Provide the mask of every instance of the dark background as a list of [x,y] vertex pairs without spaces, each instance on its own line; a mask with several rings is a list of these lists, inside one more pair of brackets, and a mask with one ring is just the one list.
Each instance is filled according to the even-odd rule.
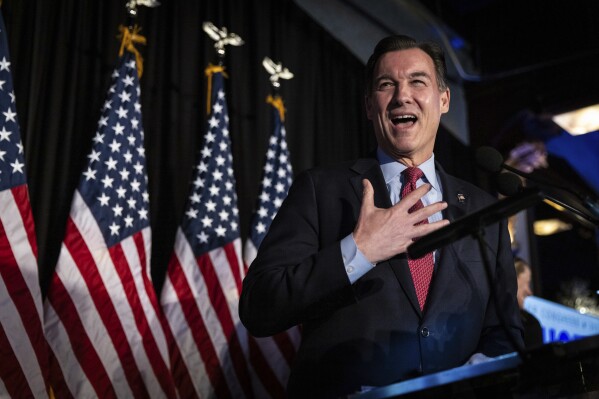
[[[149,181],[153,241],[152,274],[156,287],[160,289],[184,205],[192,170],[204,133],[206,86],[204,67],[217,61],[212,41],[202,30],[202,22],[210,21],[242,36],[246,45],[228,48],[224,63],[228,71],[227,93],[242,234],[246,238],[251,213],[257,197],[264,154],[271,129],[271,112],[264,99],[271,91],[267,74],[261,64],[264,55],[281,62],[295,74],[294,80],[282,81],[281,93],[287,108],[285,125],[294,171],[364,155],[374,149],[374,140],[363,111],[363,64],[290,0],[165,1],[155,9],[140,7],[137,21],[147,39],[147,46],[137,46],[145,59],[141,98]],[[88,153],[118,53],[118,26],[127,22],[125,1],[69,0],[4,0],[2,10],[8,32],[18,114],[25,151],[30,194],[37,229],[42,288],[46,287],[58,255],[71,200]],[[595,1],[497,1],[488,0],[467,1],[422,0],[423,4],[469,41],[474,65],[483,78],[478,82],[465,82],[471,145],[466,148],[444,129],[439,132],[435,155],[449,172],[490,189],[488,178],[474,167],[473,152],[478,146],[488,144],[508,149],[523,138],[517,135],[506,136],[503,127],[514,115],[525,109],[535,113],[556,112],[599,102],[599,28],[596,22],[599,6]],[[565,266],[598,286],[596,231],[578,225],[567,236],[531,239],[538,294],[552,298],[566,276]],[[578,178],[567,166],[556,171],[573,180]],[[576,269],[571,267],[572,259],[564,256],[575,252]],[[540,207],[536,213],[553,212]]]

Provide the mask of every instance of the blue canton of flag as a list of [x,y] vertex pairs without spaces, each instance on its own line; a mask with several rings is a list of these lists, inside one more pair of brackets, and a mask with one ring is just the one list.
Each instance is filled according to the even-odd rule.
[[222,73],[218,72],[213,75],[212,84],[211,112],[208,118],[207,132],[204,137],[205,142],[201,151],[200,160],[194,171],[192,182],[193,186],[186,208],[184,219],[181,226],[196,256],[198,256],[232,241],[239,237],[239,219],[235,180],[232,166],[231,143],[229,135],[228,113],[224,88],[224,79]]
[[293,174],[286,139],[286,132],[281,117],[280,111],[273,104],[274,126],[274,131],[270,138],[269,145],[266,156],[257,209],[252,218],[250,237],[256,249],[259,247],[283,201],[286,197],[292,182]]
[[[16,107],[10,68],[11,63],[8,60],[7,47],[7,43],[3,43],[0,47],[0,190],[2,190],[26,183],[24,156],[23,146],[20,138],[19,125],[17,119]],[[4,31],[3,23],[0,27]]]
[[81,178],[79,190],[102,230],[107,246],[111,246],[145,227],[149,226],[149,197],[147,189],[145,150],[143,146],[143,138],[144,134],[141,122],[141,106],[139,100],[140,91],[134,55],[127,51],[112,74],[113,82],[107,99],[104,104],[96,133],[93,139],[94,144],[91,152],[88,156],[89,160],[87,168]]

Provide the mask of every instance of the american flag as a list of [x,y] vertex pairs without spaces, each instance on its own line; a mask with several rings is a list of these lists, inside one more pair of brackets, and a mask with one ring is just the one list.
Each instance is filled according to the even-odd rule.
[[187,398],[237,398],[252,397],[251,381],[247,363],[247,333],[240,323],[238,315],[238,302],[245,270],[241,256],[238,209],[229,131],[228,114],[224,88],[224,68],[220,66],[209,66],[206,70],[209,86],[210,109],[200,158],[195,168],[183,220],[177,231],[174,246],[161,296],[161,303],[175,340],[171,346],[171,355],[173,359],[173,373],[180,396]]
[[[286,132],[284,124],[284,106],[281,97],[268,96],[267,101],[272,106],[274,125],[274,130],[270,137],[268,149],[266,155],[257,209],[252,218],[250,235],[245,244],[244,253],[244,258],[247,265],[251,265],[256,256],[257,251],[273,220],[287,194],[292,182],[293,175],[289,152],[286,140]],[[258,397],[282,398],[289,374],[290,368],[301,338],[299,327],[294,327],[284,332],[268,338],[258,338],[250,337],[250,360],[261,384],[254,384]]]
[[127,50],[119,59],[102,111],[86,166],[74,195],[59,258],[45,303],[45,331],[55,357],[52,367],[58,367],[65,379],[53,378],[58,369],[52,371],[52,386],[58,397],[83,397],[172,398],[176,395],[172,377],[167,343],[157,299],[150,277],[151,232],[149,222],[149,202],[137,63],[133,54]]
[[48,352],[42,324],[43,317],[42,300],[38,277],[37,248],[33,219],[29,200],[23,149],[17,117],[5,25],[0,12],[0,397],[47,397],[47,388]]

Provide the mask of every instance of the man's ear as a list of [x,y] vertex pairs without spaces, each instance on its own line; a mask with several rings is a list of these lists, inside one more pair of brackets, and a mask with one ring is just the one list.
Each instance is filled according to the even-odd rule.
[[372,99],[370,95],[365,95],[364,100],[366,115],[369,120],[372,120]]
[[450,99],[450,91],[448,87],[443,94],[442,92],[441,95],[441,113],[447,113],[449,109]]

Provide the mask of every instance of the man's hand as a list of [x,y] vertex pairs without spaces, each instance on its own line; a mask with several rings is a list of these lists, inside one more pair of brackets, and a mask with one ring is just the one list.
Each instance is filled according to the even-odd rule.
[[448,203],[439,202],[426,206],[412,213],[408,213],[409,209],[423,196],[430,190],[430,184],[425,184],[410,193],[395,205],[388,209],[374,207],[374,190],[369,180],[363,179],[364,190],[360,213],[357,224],[353,232],[353,237],[357,246],[369,261],[373,263],[388,259],[397,254],[405,252],[408,246],[416,239],[449,224],[448,220],[443,220],[433,223],[416,225],[421,221],[446,208]]

